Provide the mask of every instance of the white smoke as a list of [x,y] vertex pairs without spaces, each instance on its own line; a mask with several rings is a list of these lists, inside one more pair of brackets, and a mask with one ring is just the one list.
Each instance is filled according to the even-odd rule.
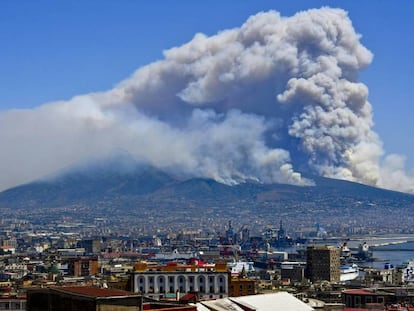
[[381,178],[379,182],[379,185],[385,188],[397,190],[410,193],[414,193],[414,170],[412,170],[407,175],[405,167],[405,157],[400,155],[394,154],[386,156],[381,167]]
[[67,102],[50,103],[31,110],[15,110],[0,112],[0,155],[0,189],[27,182],[69,166],[100,156],[105,157],[117,150],[124,150],[138,160],[162,169],[178,172],[191,176],[208,177],[227,184],[234,184],[248,180],[306,185],[313,183],[297,172],[303,170],[329,177],[345,179],[398,190],[414,192],[414,176],[406,173],[400,157],[390,156],[381,164],[383,153],[382,143],[372,128],[373,124],[371,106],[367,101],[368,91],[366,86],[358,82],[358,73],[372,61],[372,55],[359,41],[360,37],[354,30],[346,12],[338,9],[323,8],[299,13],[290,18],[282,17],[276,12],[260,13],[251,17],[240,28],[224,31],[210,37],[198,33],[188,44],[165,51],[165,59],[139,69],[130,77],[109,91],[78,96]]

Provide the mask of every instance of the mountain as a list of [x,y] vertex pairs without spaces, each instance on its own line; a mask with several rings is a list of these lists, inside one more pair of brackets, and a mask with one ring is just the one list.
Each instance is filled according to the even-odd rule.
[[94,202],[105,200],[115,200],[118,196],[141,195],[151,193],[176,181],[167,174],[147,168],[135,169],[131,171],[113,169],[113,168],[102,170],[100,166],[92,169],[78,170],[53,178],[37,181],[6,190],[0,193],[0,207],[5,206],[15,208],[30,206],[56,207],[74,204],[94,204]]
[[268,204],[272,202],[279,204],[292,204],[296,203],[317,204],[345,205],[350,202],[355,205],[359,202],[368,202],[372,205],[381,205],[385,203],[401,207],[414,206],[414,195],[381,189],[347,181],[316,177],[312,177],[316,184],[315,186],[297,186],[281,184],[261,184],[253,181],[232,186],[225,185],[209,179],[197,178],[186,179],[177,177],[149,167],[135,167],[129,170],[121,170],[110,168],[103,169],[99,167],[94,169],[78,170],[53,178],[34,182],[7,190],[0,193],[0,207],[16,208],[37,207],[62,207],[75,204],[93,206],[104,201],[106,205],[118,206],[129,206],[131,202],[152,202],[161,205],[165,202],[172,202],[189,203],[204,206],[219,206]]
[[90,224],[102,218],[112,223],[113,227],[122,228],[128,232],[132,228],[151,230],[169,229],[175,232],[183,228],[198,228],[202,226],[219,230],[230,220],[240,224],[247,224],[253,230],[260,232],[265,226],[278,224],[282,218],[285,225],[300,231],[321,223],[328,231],[343,235],[348,230],[369,235],[373,232],[414,233],[412,226],[414,219],[414,195],[385,190],[347,181],[316,177],[312,177],[316,185],[303,187],[283,184],[262,184],[255,182],[248,182],[232,186],[225,185],[210,179],[178,177],[150,167],[131,167],[127,166],[122,169],[99,166],[94,168],[78,169],[55,177],[37,181],[7,190],[0,193],[0,207],[3,217],[17,217],[28,220],[33,223],[48,225],[71,221]]

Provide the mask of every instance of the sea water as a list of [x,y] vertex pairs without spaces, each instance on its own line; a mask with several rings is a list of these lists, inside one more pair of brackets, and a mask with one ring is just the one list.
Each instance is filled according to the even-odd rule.
[[[354,247],[364,242],[368,243],[373,251],[373,255],[374,261],[366,264],[378,269],[383,269],[386,263],[390,263],[395,267],[403,264],[409,261],[414,261],[414,235],[402,236],[396,236],[390,235],[388,236],[374,237],[370,237],[367,239],[359,239],[350,241],[349,245],[350,243]],[[379,251],[375,249],[375,245],[382,247]]]
[[409,261],[414,261],[414,242],[405,242],[407,243],[394,244],[382,247],[382,250],[373,250],[373,256],[376,260],[372,263],[374,268],[383,268],[386,263],[390,263],[396,266],[400,265]]

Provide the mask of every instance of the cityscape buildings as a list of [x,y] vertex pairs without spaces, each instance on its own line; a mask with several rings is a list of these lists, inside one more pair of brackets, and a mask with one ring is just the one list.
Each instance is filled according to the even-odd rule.
[[331,282],[340,282],[340,248],[329,245],[324,246],[308,246],[306,254],[307,261],[307,275],[311,282],[321,281],[325,280]]
[[[53,221],[45,223],[36,223],[16,218],[2,219],[0,234],[1,247],[0,276],[0,306],[14,310],[25,310],[27,301],[32,306],[37,297],[63,295],[55,288],[82,287],[121,290],[143,298],[143,303],[155,302],[185,305],[203,303],[206,308],[212,307],[216,299],[218,304],[236,304],[233,298],[288,290],[298,299],[309,303],[317,301],[331,310],[335,304],[344,308],[358,305],[358,298],[345,298],[345,290],[359,288],[392,287],[399,296],[404,291],[398,291],[410,276],[407,268],[388,265],[387,269],[369,268],[373,246],[359,265],[360,273],[356,279],[341,283],[340,260],[361,260],[360,249],[368,245],[362,242],[358,248],[348,236],[334,236],[325,225],[321,236],[321,225],[310,227],[298,237],[291,228],[280,221],[278,226],[263,226],[261,230],[251,230],[248,224],[241,224],[233,220],[224,222],[223,227],[184,228],[175,232],[168,232],[160,228],[154,232],[138,230],[132,225],[126,233],[127,226],[118,229],[113,221],[118,217],[115,213],[113,218],[95,218],[91,224],[79,218],[77,222],[66,217],[64,221]],[[401,299],[384,299],[382,305],[395,302],[401,303]],[[80,294],[66,291],[64,295],[68,295],[75,301]],[[366,301],[360,298],[362,307]],[[347,245],[346,255],[343,245]]]

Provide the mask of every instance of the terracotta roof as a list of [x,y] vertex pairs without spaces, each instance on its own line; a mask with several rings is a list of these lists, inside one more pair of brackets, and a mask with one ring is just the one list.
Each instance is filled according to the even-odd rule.
[[57,287],[51,288],[54,290],[72,293],[87,296],[99,298],[97,297],[112,297],[117,296],[115,297],[124,296],[128,296],[135,295],[132,293],[127,291],[112,289],[101,288],[89,286],[65,286],[61,287]]
[[196,299],[197,297],[195,293],[189,293],[185,294],[182,298],[181,296],[180,301],[190,301],[188,300]]

